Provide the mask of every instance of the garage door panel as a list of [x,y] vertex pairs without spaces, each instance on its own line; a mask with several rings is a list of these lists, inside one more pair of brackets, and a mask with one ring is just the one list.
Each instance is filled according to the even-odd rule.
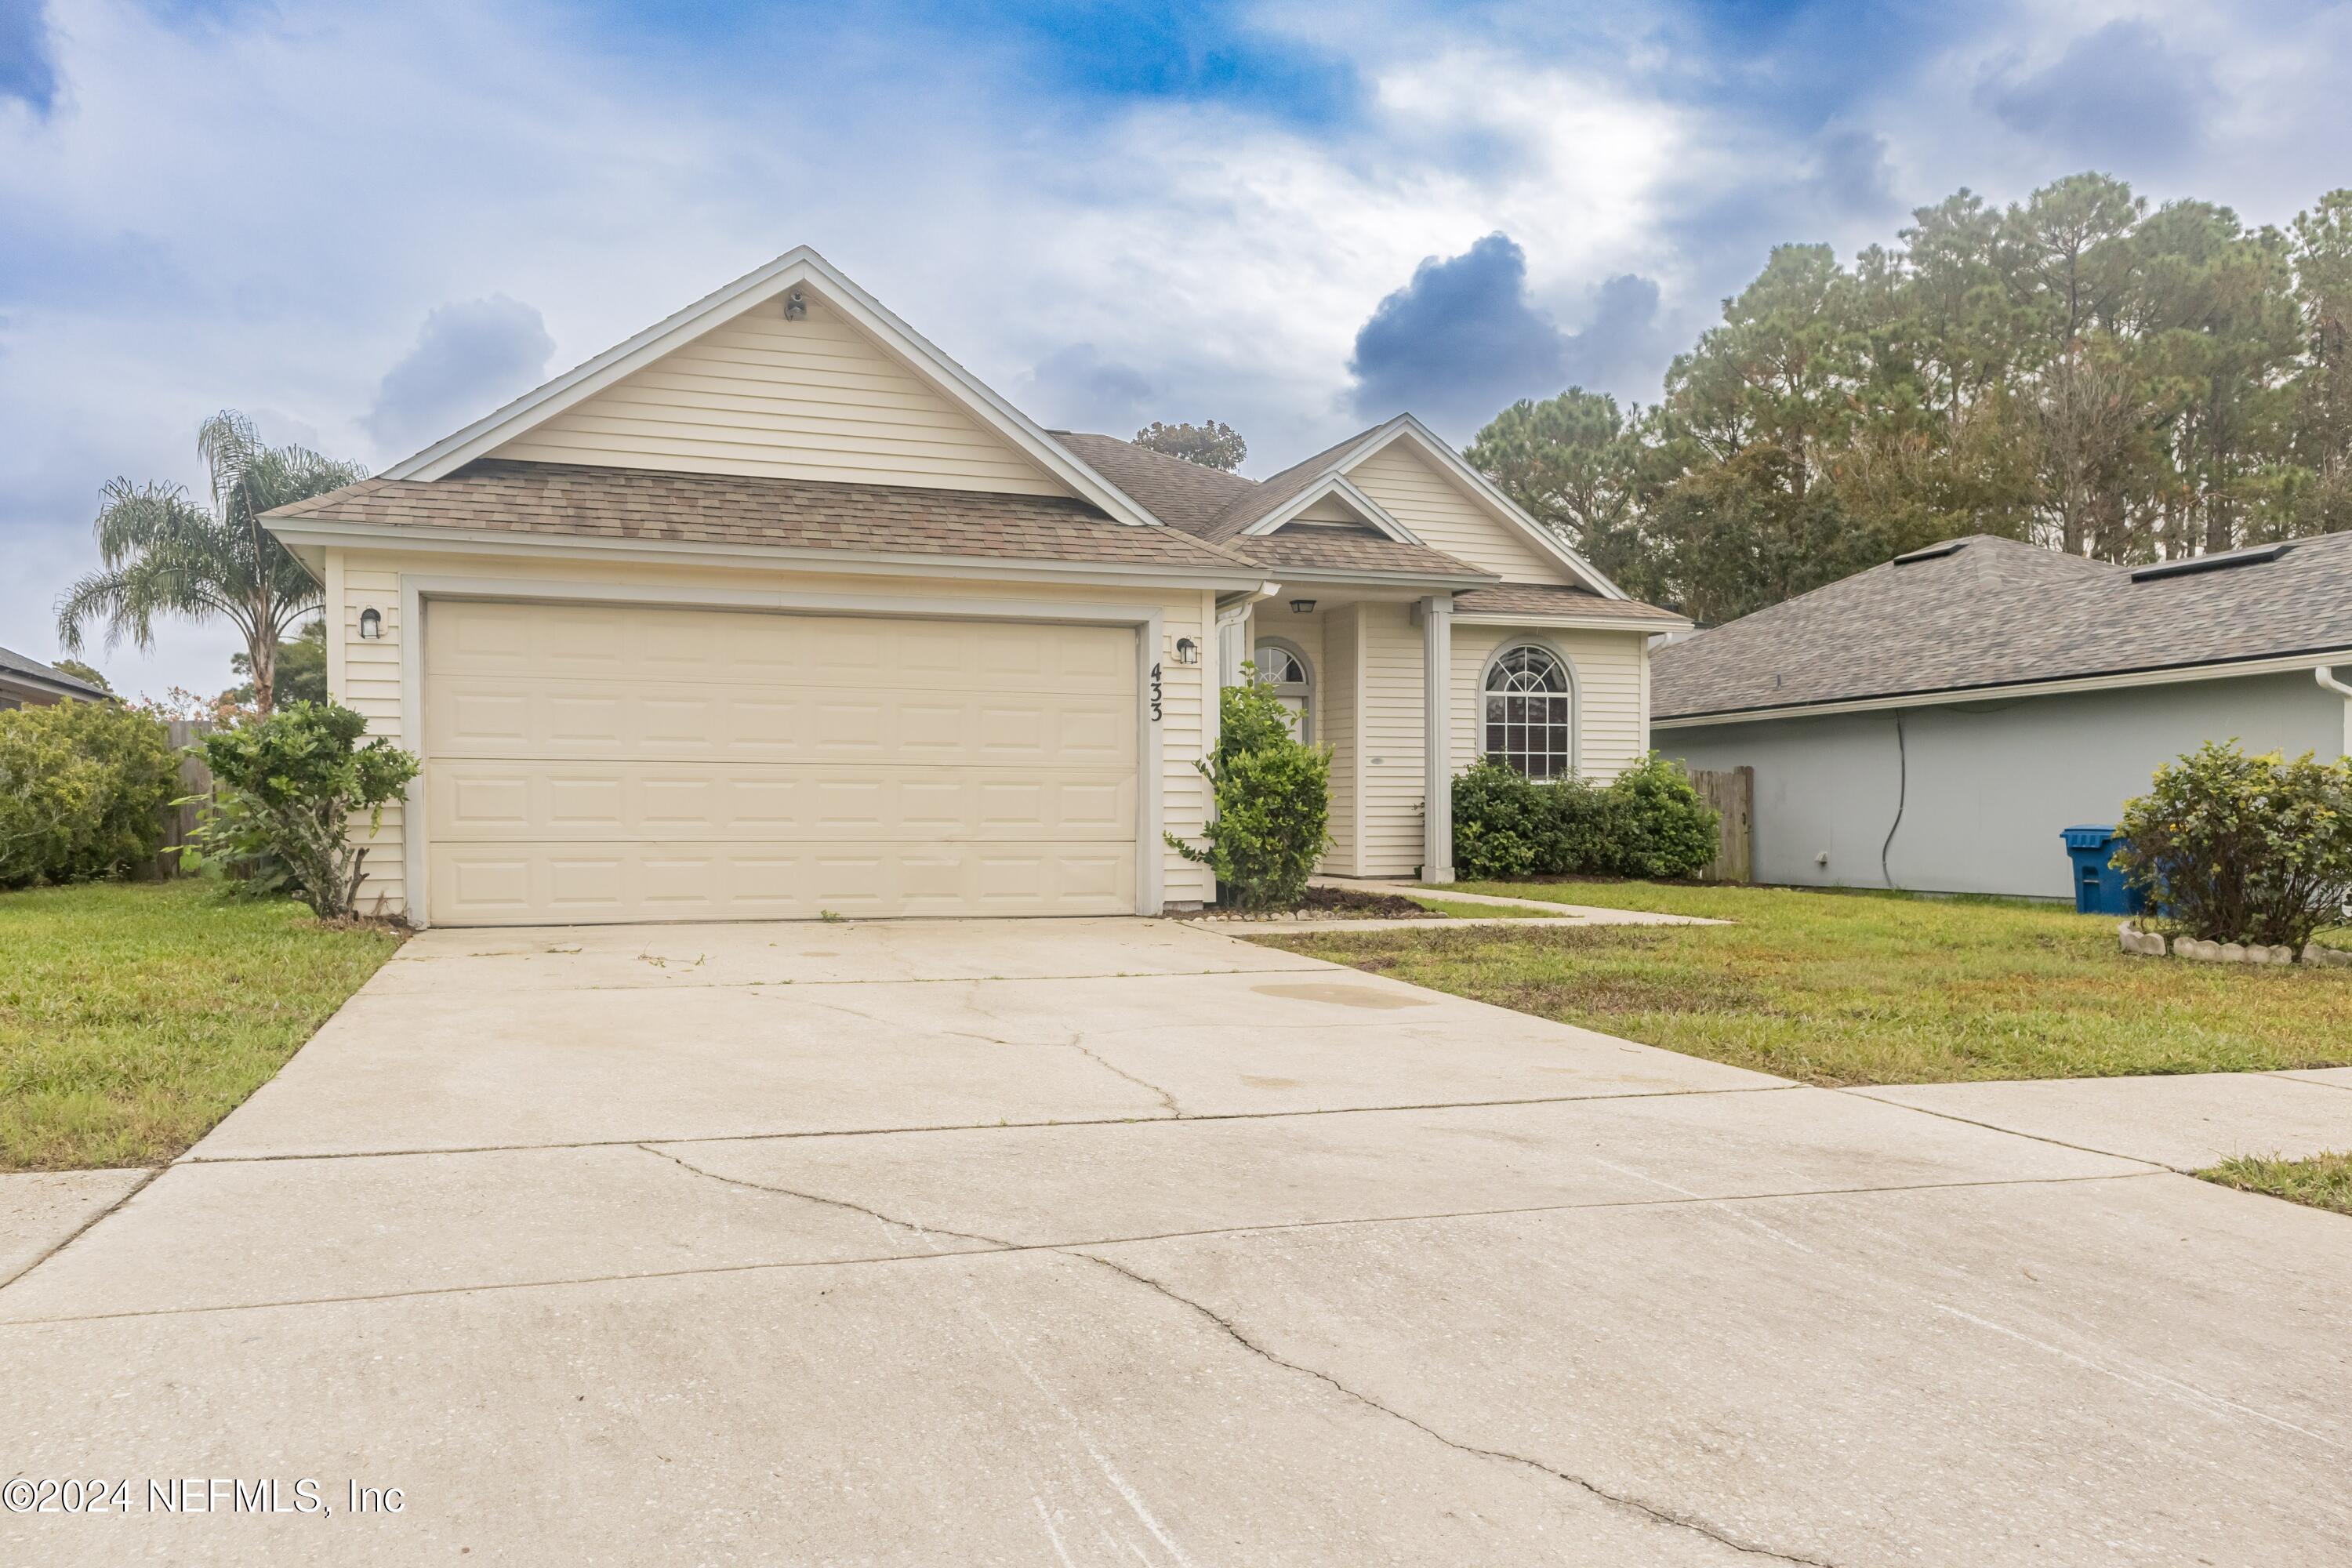
[[449,760],[430,768],[426,782],[428,837],[436,841],[556,841],[602,836],[684,838],[734,837],[777,842],[898,838],[913,843],[970,838],[1134,839],[1138,802],[1134,776],[1113,770],[1064,769],[1050,776],[971,766],[908,771],[856,767],[706,769],[685,763],[534,763],[499,760]]
[[768,918],[845,914],[1111,913],[1135,907],[1139,789],[1134,632],[1127,628],[793,616],[641,607],[434,601],[425,613],[426,890],[434,919],[457,923]]

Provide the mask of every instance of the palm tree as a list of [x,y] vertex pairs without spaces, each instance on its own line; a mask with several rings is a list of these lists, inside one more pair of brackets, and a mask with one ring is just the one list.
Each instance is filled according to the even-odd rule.
[[277,647],[285,632],[321,606],[321,586],[260,522],[261,513],[364,479],[365,468],[324,458],[299,446],[264,447],[248,418],[225,410],[202,424],[196,443],[209,472],[212,509],[200,508],[179,487],[115,479],[106,485],[95,529],[104,568],[76,582],[58,605],[58,636],[67,652],[80,651],[85,626],[103,620],[110,648],[127,634],[142,649],[152,646],[155,616],[227,619],[245,638],[257,710],[266,715],[275,704]]

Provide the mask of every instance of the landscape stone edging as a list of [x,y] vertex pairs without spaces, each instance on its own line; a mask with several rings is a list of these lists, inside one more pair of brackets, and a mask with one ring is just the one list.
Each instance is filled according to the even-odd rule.
[[[2151,956],[2170,956],[2197,962],[2290,964],[2298,961],[2292,946],[2218,942],[2189,937],[2168,938],[2160,931],[2141,931],[2127,921],[2118,924],[2119,942],[2123,952]],[[2323,947],[2315,942],[2306,944],[2300,958],[2304,963],[2320,967],[2352,966],[2352,952]]]

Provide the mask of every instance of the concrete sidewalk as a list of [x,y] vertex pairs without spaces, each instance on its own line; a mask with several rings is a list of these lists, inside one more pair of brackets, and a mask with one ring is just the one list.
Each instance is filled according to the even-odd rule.
[[[2352,1224],[2114,1155],[1696,1060],[1163,922],[1101,921],[427,933],[390,963],[281,1075],[194,1151],[0,1294],[9,1476],[131,1479],[138,1506],[90,1515],[0,1514],[0,1562],[415,1562],[1265,1564],[2327,1563],[2352,1530]],[[331,1514],[154,1511],[147,1479],[319,1483]],[[402,1489],[399,1512],[350,1513],[351,1483]]]
[[2301,1159],[2329,1152],[2352,1151],[2352,1068],[2314,1070],[1947,1084],[1861,1089],[1852,1092],[1983,1126],[2191,1173],[2242,1155]]

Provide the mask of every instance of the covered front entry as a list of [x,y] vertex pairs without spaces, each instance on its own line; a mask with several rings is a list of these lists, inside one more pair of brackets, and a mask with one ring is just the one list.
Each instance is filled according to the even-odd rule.
[[1139,749],[1136,628],[1091,625],[783,614],[622,605],[436,599],[425,605],[422,690],[427,906],[436,924],[522,924],[880,915],[1128,914],[1137,910]]

